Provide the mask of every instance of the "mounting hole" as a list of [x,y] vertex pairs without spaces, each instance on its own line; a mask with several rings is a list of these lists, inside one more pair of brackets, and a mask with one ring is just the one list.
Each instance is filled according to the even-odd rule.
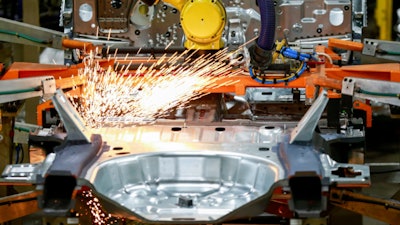
[[111,0],[110,5],[111,3],[112,8],[118,9],[122,7],[122,1],[120,0]]
[[171,130],[175,132],[180,131],[183,129],[180,127],[172,127]]
[[125,155],[130,153],[128,152],[120,152],[116,153],[116,155]]
[[257,150],[262,151],[268,151],[271,149],[268,147],[259,147],[259,149]]
[[226,130],[224,127],[217,127],[216,126],[215,131],[222,132]]
[[272,126],[265,126],[264,128],[268,130],[274,129],[276,127]]
[[111,150],[118,151],[123,150],[123,147],[113,147],[113,149]]

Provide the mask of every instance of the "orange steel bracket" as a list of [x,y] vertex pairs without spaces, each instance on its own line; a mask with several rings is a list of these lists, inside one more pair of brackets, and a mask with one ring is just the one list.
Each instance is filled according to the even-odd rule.
[[337,39],[332,38],[328,39],[328,46],[330,49],[335,48],[343,49],[346,50],[357,51],[361,52],[362,51],[364,46],[362,43],[352,41]]
[[325,87],[332,89],[341,90],[342,88],[342,81],[340,80],[330,78],[321,76],[310,76],[310,80],[311,79],[313,84],[318,86]]
[[358,100],[355,100],[353,103],[353,108],[356,109],[362,110],[366,112],[366,126],[367,128],[371,128],[372,126],[372,107],[369,105]]
[[98,48],[100,48],[97,50],[101,51],[101,46],[96,46],[94,45],[90,42],[86,42],[75,40],[67,39],[63,39],[62,42],[62,46],[66,48],[72,49],[76,49],[85,50],[85,52],[95,51],[97,47]]

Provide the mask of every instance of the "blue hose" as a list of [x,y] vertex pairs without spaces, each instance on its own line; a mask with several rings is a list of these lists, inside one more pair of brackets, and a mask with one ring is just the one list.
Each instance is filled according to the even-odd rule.
[[280,51],[282,55],[286,57],[287,58],[294,59],[302,61],[306,61],[307,60],[312,59],[313,56],[309,54],[305,53],[301,53],[294,50],[290,48],[286,47],[282,47],[281,51]]
[[257,0],[261,17],[261,23],[260,34],[257,41],[258,46],[264,50],[271,50],[274,48],[275,36],[275,12],[274,1],[272,0]]

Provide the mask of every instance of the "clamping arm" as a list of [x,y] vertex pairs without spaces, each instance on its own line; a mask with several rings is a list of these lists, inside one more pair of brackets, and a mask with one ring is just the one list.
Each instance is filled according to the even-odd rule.
[[41,96],[44,100],[48,100],[56,91],[56,83],[54,77],[50,76],[42,76],[40,77],[26,78],[18,79],[4,80],[0,80],[0,103],[10,102],[20,100]]
[[42,47],[48,47],[58,49],[69,49],[93,50],[97,47],[92,44],[93,43],[69,39],[67,34],[38,26],[36,26],[4,18],[0,18],[0,40],[5,42],[22,44],[26,45],[30,45]]
[[347,95],[353,96],[355,98],[362,99],[366,99],[377,102],[400,106],[400,82],[394,82],[377,80],[360,78],[350,77],[345,77],[342,82],[342,94]]

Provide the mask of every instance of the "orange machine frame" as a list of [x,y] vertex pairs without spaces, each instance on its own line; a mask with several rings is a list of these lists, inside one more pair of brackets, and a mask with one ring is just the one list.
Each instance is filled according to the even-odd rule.
[[[245,71],[240,75],[225,78],[217,81],[218,88],[203,90],[204,92],[215,93],[235,93],[238,95],[244,95],[247,87],[264,87],[287,88],[305,88],[306,94],[306,98],[313,99],[317,87],[327,88],[329,98],[340,98],[341,82],[344,77],[353,77],[382,80],[396,82],[400,82],[400,63],[375,64],[344,66],[340,67],[332,64],[328,61],[323,64],[319,64],[305,72],[297,79],[287,83],[267,84],[262,84],[252,79]],[[57,88],[69,90],[80,85],[84,82],[77,76],[80,69],[83,69],[85,65],[82,63],[75,65],[68,66],[62,65],[46,65],[34,63],[16,62],[10,66],[0,80],[15,79],[47,75],[52,75],[56,80]],[[321,45],[316,47],[316,52],[327,54],[334,60],[340,60],[339,56],[331,50],[335,47],[350,50],[358,51],[362,50],[362,44],[354,42],[335,39],[330,39],[327,47]],[[52,106],[46,102],[45,105],[38,105],[38,125],[42,125],[42,120],[41,113],[44,108]],[[367,111],[367,126],[371,126],[372,114],[368,113],[371,109],[364,103],[360,109]],[[100,60],[100,66],[105,67],[114,66],[116,60],[111,59],[107,60]],[[123,64],[123,60],[118,60],[118,63]],[[80,46],[76,43],[73,44]]]

